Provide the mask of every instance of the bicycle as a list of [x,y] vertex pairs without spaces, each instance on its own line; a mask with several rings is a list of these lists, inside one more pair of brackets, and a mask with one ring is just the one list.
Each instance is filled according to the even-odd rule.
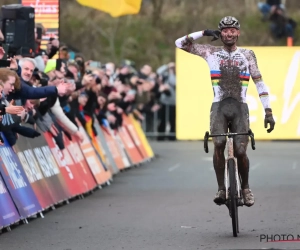
[[251,139],[251,145],[253,150],[255,150],[255,141],[253,132],[249,128],[248,132],[236,133],[232,133],[229,128],[229,133],[215,134],[211,134],[207,131],[204,138],[204,149],[207,154],[208,152],[208,139],[211,137],[226,136],[227,138],[226,146],[228,150],[228,155],[226,160],[225,158],[225,186],[227,191],[226,194],[226,200],[225,204],[229,210],[229,214],[232,219],[232,224],[233,236],[236,237],[239,232],[238,211],[238,206],[243,206],[243,202],[241,186],[241,177],[238,171],[238,166],[236,157],[234,156],[233,141],[233,136],[240,135],[248,135]]

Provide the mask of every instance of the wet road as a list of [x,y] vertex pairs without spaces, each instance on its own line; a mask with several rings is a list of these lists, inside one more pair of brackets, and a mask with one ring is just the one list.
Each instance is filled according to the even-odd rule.
[[240,233],[238,238],[232,237],[231,222],[227,208],[223,206],[216,206],[212,201],[217,189],[215,174],[212,167],[212,144],[209,145],[210,149],[210,154],[204,154],[202,142],[164,142],[160,143],[152,142],[153,149],[159,156],[155,160],[140,167],[131,169],[115,176],[112,185],[96,192],[82,200],[77,200],[46,214],[44,219],[39,218],[31,221],[28,225],[22,225],[0,236],[0,249],[11,250],[19,249],[26,250],[94,250],[105,249],[145,250],[240,249],[261,249],[265,248],[288,249],[300,249],[300,242],[267,242],[263,238],[281,234],[280,240],[286,239],[283,235],[289,235],[289,239],[300,237],[300,142],[257,142],[257,150],[253,151],[249,148],[249,154],[251,167],[250,176],[250,186],[256,198],[256,204],[250,208],[243,207],[239,210],[240,220]]

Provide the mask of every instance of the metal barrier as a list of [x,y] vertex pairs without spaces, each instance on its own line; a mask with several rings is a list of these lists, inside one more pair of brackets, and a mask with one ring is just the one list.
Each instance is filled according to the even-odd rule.
[[142,122],[142,127],[146,137],[151,138],[157,137],[158,140],[163,140],[166,138],[170,138],[174,140],[176,136],[176,106],[166,105],[161,105],[161,107],[158,111],[151,113],[143,113],[144,118],[145,118]]

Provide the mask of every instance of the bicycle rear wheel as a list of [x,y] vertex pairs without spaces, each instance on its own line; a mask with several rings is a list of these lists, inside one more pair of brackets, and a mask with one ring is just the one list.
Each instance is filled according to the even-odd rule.
[[238,218],[238,214],[237,197],[236,180],[235,166],[235,162],[233,159],[229,159],[228,164],[229,180],[230,188],[229,186],[230,196],[230,202],[229,204],[231,213],[232,223],[233,236],[236,237],[239,231]]

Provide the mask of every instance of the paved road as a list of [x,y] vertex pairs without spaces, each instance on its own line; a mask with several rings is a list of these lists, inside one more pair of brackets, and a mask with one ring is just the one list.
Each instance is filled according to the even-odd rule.
[[231,223],[227,209],[223,206],[216,206],[212,201],[217,188],[214,172],[212,168],[212,144],[209,145],[211,150],[209,154],[204,154],[202,142],[165,142],[159,143],[153,142],[153,148],[160,156],[152,162],[138,168],[132,169],[116,176],[111,186],[98,191],[82,200],[77,200],[46,214],[44,219],[39,218],[32,221],[27,225],[18,226],[11,231],[0,236],[0,249],[11,250],[19,249],[26,250],[114,250],[163,250],[230,249],[260,249],[265,248],[300,249],[300,242],[268,243],[264,240],[260,241],[261,235],[290,234],[289,238],[300,236],[300,181],[300,147],[298,142],[257,142],[257,150],[248,152],[251,159],[250,184],[256,198],[256,203],[252,208],[240,208],[240,234],[238,238],[232,238]]

